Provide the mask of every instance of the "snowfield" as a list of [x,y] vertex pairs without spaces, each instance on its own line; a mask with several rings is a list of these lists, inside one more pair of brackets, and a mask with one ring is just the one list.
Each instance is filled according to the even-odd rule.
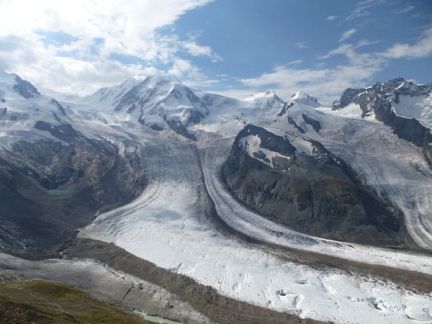
[[406,117],[411,118],[415,118],[426,127],[431,128],[432,126],[432,109],[429,108],[432,107],[432,93],[427,96],[412,97],[410,96],[399,96],[399,102],[394,105],[396,114]]

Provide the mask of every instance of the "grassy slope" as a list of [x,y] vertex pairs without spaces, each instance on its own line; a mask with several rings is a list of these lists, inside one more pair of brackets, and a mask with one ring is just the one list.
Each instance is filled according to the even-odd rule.
[[0,281],[0,323],[99,323],[114,323],[118,324],[151,323],[93,298],[81,291],[64,284],[60,283],[42,280],[27,280],[23,281]]

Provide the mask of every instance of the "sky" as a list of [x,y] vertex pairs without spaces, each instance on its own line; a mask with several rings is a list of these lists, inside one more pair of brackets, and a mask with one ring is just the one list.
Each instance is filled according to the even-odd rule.
[[33,83],[41,90],[83,95],[91,93],[102,87],[117,84],[130,77],[142,78],[148,75],[171,75],[188,85],[206,91],[241,98],[258,91],[273,90],[284,99],[300,89],[317,97],[324,103],[331,103],[345,88],[366,86],[400,76],[421,83],[432,82],[432,0],[330,0],[326,1],[312,0],[115,0],[0,0],[0,69],[17,74]]

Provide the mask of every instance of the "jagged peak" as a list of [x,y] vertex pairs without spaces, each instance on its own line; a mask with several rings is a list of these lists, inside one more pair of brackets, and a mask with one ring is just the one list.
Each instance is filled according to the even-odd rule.
[[99,94],[100,95],[105,95],[110,92],[125,92],[129,91],[138,86],[145,86],[151,88],[159,86],[166,84],[172,84],[170,85],[178,84],[182,84],[178,80],[173,77],[169,76],[155,75],[151,75],[143,78],[141,77],[130,77],[126,79],[120,83],[115,85],[101,88],[96,91],[92,96]]
[[407,95],[411,96],[426,95],[432,92],[432,84],[419,84],[413,81],[407,80],[401,77],[398,77],[384,82],[376,82],[373,86],[365,88],[348,88],[343,91],[340,98],[335,100],[333,103],[333,109],[340,109],[345,107],[351,103],[358,97],[364,94],[373,95],[374,93],[384,95],[391,97],[393,95]]
[[299,103],[310,106],[315,107],[321,106],[320,105],[320,103],[319,103],[317,98],[312,96],[308,94],[302,90],[299,90],[292,95],[290,99],[290,103],[295,104],[295,103]]
[[18,74],[8,73],[4,71],[0,70],[0,83],[3,87],[12,91],[27,99],[30,98],[40,96],[40,92],[38,90],[33,84],[26,80],[22,79]]
[[305,92],[302,90],[300,90],[296,92],[291,96],[291,99],[298,99],[308,97],[310,96]]

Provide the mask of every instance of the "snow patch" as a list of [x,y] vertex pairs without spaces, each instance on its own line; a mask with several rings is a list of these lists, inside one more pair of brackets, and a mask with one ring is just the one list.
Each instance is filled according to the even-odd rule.
[[291,158],[289,157],[262,147],[261,146],[261,138],[257,135],[249,135],[240,139],[239,144],[242,149],[247,152],[250,157],[256,159],[265,164],[273,168],[274,167],[273,163],[273,159],[280,158],[290,160]]
[[393,104],[394,109],[396,114],[406,118],[414,118],[427,127],[432,128],[432,92],[427,96],[411,96],[399,95],[399,102]]

